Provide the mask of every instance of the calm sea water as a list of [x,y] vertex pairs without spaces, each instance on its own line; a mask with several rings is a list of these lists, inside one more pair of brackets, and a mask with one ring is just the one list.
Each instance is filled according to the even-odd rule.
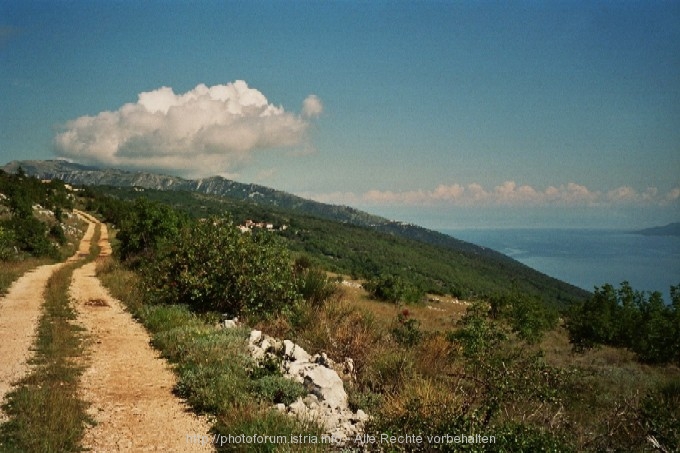
[[494,249],[546,274],[590,291],[606,282],[617,286],[623,281],[627,281],[637,290],[662,292],[666,303],[670,302],[670,286],[680,284],[680,237],[664,236],[645,236],[617,230],[563,229],[461,229],[441,231],[456,238]]

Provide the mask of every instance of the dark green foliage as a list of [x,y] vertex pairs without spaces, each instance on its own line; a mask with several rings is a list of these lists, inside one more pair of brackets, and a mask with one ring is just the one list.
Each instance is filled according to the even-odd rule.
[[536,343],[541,339],[544,333],[556,327],[558,319],[558,314],[557,310],[544,302],[540,299],[531,295],[525,295],[515,289],[500,296],[494,296],[489,299],[492,317],[506,320],[509,324],[514,332],[522,339],[530,343]]
[[307,392],[303,385],[282,376],[272,375],[264,376],[254,381],[251,386],[253,391],[267,402],[275,404],[282,403],[288,405],[294,402],[300,397],[305,396]]
[[242,234],[229,221],[221,219],[212,219],[202,222],[197,222],[180,230],[173,243],[159,249],[157,258],[145,265],[145,285],[156,301],[166,303],[185,303],[198,310],[218,311],[235,315],[245,312],[256,317],[263,317],[283,310],[300,301],[300,296],[297,290],[290,257],[274,235],[268,234]]
[[387,275],[383,275],[368,282],[365,287],[373,297],[377,299],[395,303],[418,303],[424,296],[424,292],[411,282],[399,276]]
[[49,236],[53,239],[60,245],[64,245],[66,242],[66,237],[63,229],[60,224],[53,224],[49,229]]
[[482,450],[486,452],[516,452],[520,453],[545,452],[566,453],[578,451],[562,436],[526,424],[518,423],[508,423],[499,427],[492,429],[489,435],[495,436],[495,443]]
[[15,235],[13,230],[6,225],[4,226],[0,224],[0,261],[5,261],[10,259],[16,255],[15,248],[16,244],[16,240]]
[[680,304],[678,287],[670,287],[673,300],[672,305],[665,305],[660,293],[656,292],[647,295],[641,292],[633,290],[627,282],[623,282],[618,290],[608,284],[596,289],[594,296],[585,302],[572,306],[568,314],[567,327],[571,341],[576,350],[584,350],[598,344],[603,344],[628,348],[634,351],[641,361],[652,363],[666,363],[671,362],[680,363]]
[[47,237],[48,230],[46,225],[32,216],[25,217],[13,216],[11,219],[4,221],[4,226],[13,232],[15,243],[20,250],[25,251],[35,256],[55,255],[57,251]]
[[15,174],[10,174],[0,171],[0,192],[8,197],[8,205],[13,214],[20,217],[26,217],[32,215],[32,205],[40,205],[55,212],[55,218],[57,210],[72,209],[73,203],[69,196],[63,181],[53,180],[47,183],[41,182],[38,178],[26,176],[22,171]]
[[460,328],[450,333],[448,338],[452,341],[457,342],[461,345],[464,356],[469,357],[476,357],[488,354],[499,346],[508,336],[506,329],[496,322],[487,317],[488,310],[485,304],[480,302],[476,302],[467,309],[466,314],[460,321]]
[[148,201],[144,198],[138,198],[120,221],[118,238],[120,242],[120,254],[122,259],[128,259],[136,255],[153,252],[164,242],[175,239],[182,224],[182,217],[173,209],[163,204]]
[[0,171],[0,192],[6,199],[0,201],[8,207],[11,216],[0,222],[0,259],[5,260],[18,256],[14,251],[15,246],[18,252],[26,252],[34,256],[46,256],[57,257],[58,251],[53,245],[50,238],[60,245],[65,244],[66,240],[64,233],[59,223],[51,224],[44,223],[33,216],[33,205],[39,205],[54,212],[54,222],[60,222],[64,209],[73,209],[73,203],[69,197],[63,182],[55,180],[45,184],[36,178],[25,176],[24,172],[19,172],[15,175]]
[[281,403],[289,405],[299,398],[307,394],[305,387],[301,384],[286,378],[282,375],[281,368],[281,359],[273,355],[268,354],[250,371],[250,389],[262,399],[270,403],[276,404]]

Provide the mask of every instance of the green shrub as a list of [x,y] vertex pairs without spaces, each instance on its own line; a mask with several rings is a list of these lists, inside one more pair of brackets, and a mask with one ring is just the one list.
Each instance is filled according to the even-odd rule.
[[548,452],[565,453],[578,451],[563,436],[543,430],[525,423],[508,423],[490,430],[486,435],[494,436],[495,442],[487,447],[478,451],[503,452]]
[[150,253],[156,251],[163,243],[176,237],[183,222],[183,218],[175,210],[168,206],[160,203],[150,201],[145,198],[139,198],[129,204],[128,209],[120,220],[120,230],[117,236],[120,244],[119,252],[122,259],[127,259],[143,253]]
[[479,357],[489,353],[496,349],[500,344],[508,338],[507,332],[502,326],[487,317],[488,310],[486,304],[477,301],[468,308],[465,315],[459,323],[459,328],[449,334],[449,338],[452,342],[456,342],[461,345],[464,357],[473,358]]
[[60,224],[53,224],[49,229],[49,236],[55,240],[59,245],[64,245],[67,240],[63,229]]
[[281,403],[288,405],[300,398],[308,393],[302,384],[279,375],[268,375],[252,381],[251,387],[254,392],[266,401],[276,404]]
[[398,276],[387,275],[376,278],[365,284],[365,287],[372,296],[377,299],[395,303],[416,303],[422,300],[425,293],[414,284]]
[[50,242],[47,235],[48,231],[46,225],[37,219],[31,216],[24,217],[15,216],[4,222],[3,227],[12,231],[14,240],[18,249],[27,252],[36,257],[45,256],[56,256],[57,250]]
[[556,327],[558,319],[558,315],[557,310],[549,306],[542,300],[536,297],[521,293],[515,289],[510,291],[499,296],[494,296],[489,299],[491,316],[495,319],[501,319],[507,321],[513,332],[517,334],[521,339],[531,343],[536,343],[542,339],[544,333]]
[[156,302],[169,303],[184,303],[199,311],[217,311],[233,315],[244,314],[256,317],[263,317],[280,312],[300,302],[302,298],[298,292],[289,254],[274,235],[268,234],[242,234],[227,220],[210,219],[182,229],[174,242],[159,250],[158,257],[145,267],[145,286]]
[[397,318],[391,330],[391,332],[396,342],[404,346],[412,347],[420,343],[423,337],[423,333],[420,329],[420,322],[413,318],[409,318],[409,311],[405,309],[397,315]]
[[0,261],[6,261],[16,256],[15,248],[15,236],[14,232],[10,229],[2,226],[0,226]]
[[324,271],[314,268],[299,269],[296,265],[296,284],[297,290],[307,302],[316,307],[321,305],[329,299],[337,290],[337,285],[329,279]]

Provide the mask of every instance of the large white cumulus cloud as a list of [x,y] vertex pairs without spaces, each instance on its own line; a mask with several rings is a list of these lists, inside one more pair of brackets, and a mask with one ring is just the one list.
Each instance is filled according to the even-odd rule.
[[94,116],[83,116],[68,122],[54,140],[55,151],[59,156],[90,164],[136,168],[148,168],[168,170],[191,176],[220,174],[231,171],[248,161],[253,151],[296,146],[305,140],[310,119],[319,115],[324,110],[321,100],[313,94],[304,100],[301,114],[288,113],[281,106],[272,105],[261,92],[248,86],[246,82],[240,80],[224,85],[207,86],[202,84],[183,94],[176,94],[170,87],[162,87],[153,91],[140,93],[136,103],[127,103],[114,112],[106,111]]

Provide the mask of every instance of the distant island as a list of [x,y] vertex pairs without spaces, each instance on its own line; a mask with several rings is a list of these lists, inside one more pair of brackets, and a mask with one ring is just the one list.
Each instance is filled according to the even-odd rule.
[[680,236],[680,221],[675,223],[671,223],[665,226],[660,226],[648,228],[636,231],[633,233],[642,235],[653,236]]

